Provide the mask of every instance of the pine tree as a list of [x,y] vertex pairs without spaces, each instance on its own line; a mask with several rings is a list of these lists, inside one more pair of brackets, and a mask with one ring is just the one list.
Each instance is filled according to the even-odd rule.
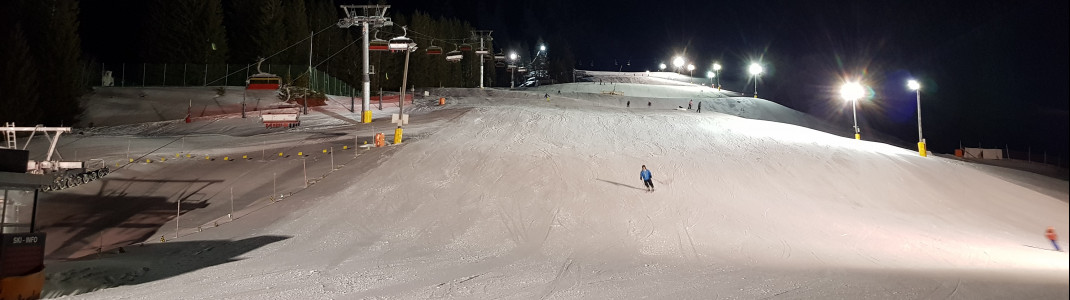
[[258,18],[255,20],[257,25],[253,33],[253,41],[257,48],[258,56],[267,58],[266,62],[273,63],[281,62],[283,58],[276,56],[271,56],[282,50],[285,46],[285,40],[284,36],[285,32],[282,21],[285,17],[281,0],[262,0],[256,3],[259,10]]
[[293,0],[284,6],[285,16],[282,20],[285,31],[285,45],[290,46],[304,41],[304,48],[300,45],[292,47],[284,53],[284,57],[281,61],[287,64],[307,64],[308,60],[308,50],[306,38],[310,35],[309,25],[308,21],[309,17],[306,8],[306,4],[304,0]]
[[35,49],[31,41],[31,50],[36,56],[35,62],[39,69],[39,106],[45,113],[39,122],[50,126],[75,124],[81,111],[79,98],[85,91],[85,83],[83,79],[83,68],[81,43],[78,31],[78,4],[76,0],[54,0],[50,1],[41,1],[36,5],[43,5],[46,13],[36,17],[44,21],[39,31],[45,34],[40,39],[41,44]]
[[252,63],[256,61],[257,57],[260,53],[254,40],[254,36],[257,31],[257,19],[259,15],[259,0],[230,0],[224,10],[224,22],[229,49],[229,62],[236,63]]
[[203,37],[203,43],[192,43],[195,45],[200,45],[200,49],[204,50],[204,54],[200,61],[215,64],[223,63],[227,62],[229,48],[227,42],[226,29],[224,25],[224,16],[222,4],[220,0],[202,0],[199,4],[198,17],[202,20],[205,27],[203,33],[200,37]]
[[37,124],[40,111],[38,107],[38,79],[33,57],[30,53],[30,49],[21,26],[11,22],[7,24],[0,24],[0,44],[6,46],[0,48],[0,107],[5,107],[0,112],[0,119],[9,122],[14,122],[18,125],[27,126]]

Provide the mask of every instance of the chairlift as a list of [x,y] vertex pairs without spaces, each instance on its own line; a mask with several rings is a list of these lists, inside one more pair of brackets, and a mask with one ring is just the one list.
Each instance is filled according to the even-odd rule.
[[370,41],[369,42],[369,50],[372,51],[385,51],[389,50],[389,43],[385,40],[379,39],[377,36],[378,32],[376,32],[376,36]]
[[431,46],[426,49],[426,53],[429,55],[441,55],[442,53],[442,48],[437,46]]
[[469,44],[463,43],[458,46],[458,47],[460,51],[472,51],[473,49],[471,45]]
[[413,40],[404,36],[400,36],[394,38],[390,40],[388,48],[392,52],[408,51],[413,45]]
[[446,60],[449,62],[458,62],[462,60],[463,56],[461,52],[457,50],[453,50],[455,51],[448,52],[446,55]]

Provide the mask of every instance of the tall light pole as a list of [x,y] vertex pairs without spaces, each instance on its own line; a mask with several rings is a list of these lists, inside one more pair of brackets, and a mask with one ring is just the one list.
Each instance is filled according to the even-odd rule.
[[678,72],[680,68],[684,65],[685,62],[683,58],[679,56],[678,56],[673,59],[672,63],[674,67],[674,72]]
[[716,76],[714,72],[712,71],[708,71],[706,75],[709,80],[710,78],[711,85],[713,85],[713,78]]
[[714,75],[717,79],[717,87],[719,91],[721,90],[721,86],[719,82],[719,76],[717,76],[722,67],[720,64],[715,62],[713,65],[713,69],[715,73]]
[[515,76],[516,62],[519,56],[514,52],[509,54],[509,58],[512,64],[511,69],[510,67],[511,79],[511,88],[515,88]]
[[921,87],[919,82],[912,79],[908,81],[908,88],[916,92],[917,105],[918,117],[918,131],[919,137],[918,148],[920,156],[927,157],[926,144],[922,134],[922,123],[920,103],[920,89]]
[[857,82],[846,82],[841,88],[840,93],[844,100],[852,102],[852,108],[854,123],[855,139],[860,141],[860,132],[859,128],[857,124],[857,115],[856,110],[858,99],[864,96],[865,91],[861,85]]
[[693,75],[693,71],[695,68],[696,67],[692,64],[688,64],[687,68],[689,72],[689,83],[692,83]]
[[749,71],[752,75],[754,79],[754,98],[757,98],[758,93],[757,92],[757,79],[763,71],[763,67],[757,63],[752,63],[749,67]]

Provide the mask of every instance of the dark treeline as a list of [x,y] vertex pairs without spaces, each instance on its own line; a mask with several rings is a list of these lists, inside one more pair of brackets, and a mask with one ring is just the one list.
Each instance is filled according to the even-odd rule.
[[[81,110],[78,98],[90,91],[101,64],[127,63],[172,64],[252,64],[262,57],[270,64],[286,64],[298,67],[309,65],[309,37],[316,33],[312,39],[311,63],[319,70],[359,88],[361,77],[360,27],[340,28],[335,25],[345,14],[332,0],[135,0],[97,1],[57,0],[16,0],[0,3],[0,81],[0,120],[22,124],[70,125],[76,123]],[[473,26],[461,20],[435,17],[419,12],[408,14],[392,12],[390,16],[395,25],[373,30],[372,39],[388,40],[403,34],[402,26],[408,26],[408,35],[420,48],[410,56],[408,87],[479,87],[479,58],[473,51],[463,52],[464,60],[456,63],[447,62],[444,55],[466,42],[478,50],[480,41],[472,39]],[[405,53],[373,52],[368,56],[376,74],[371,75],[373,90],[397,92],[401,84]],[[571,80],[572,63],[567,48],[558,46],[554,52],[564,59],[548,61],[549,75],[560,82]],[[509,86],[508,77],[495,75],[505,70],[490,57],[484,63],[486,86]],[[306,85],[307,77],[293,74],[295,78],[283,78],[286,82],[301,86]],[[431,46],[442,47],[443,55],[429,55],[426,51]],[[489,41],[483,45],[493,54],[504,54]]]
[[49,126],[73,125],[80,110],[77,98],[85,92],[84,64],[79,33],[79,8],[76,0],[17,0],[0,3],[0,121],[13,122],[20,126],[43,124]]

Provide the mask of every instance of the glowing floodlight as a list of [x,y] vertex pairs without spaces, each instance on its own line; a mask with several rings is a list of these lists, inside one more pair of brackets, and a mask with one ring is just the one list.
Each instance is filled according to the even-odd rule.
[[753,75],[760,75],[764,70],[762,66],[756,63],[752,63],[749,67],[749,73]]
[[857,100],[864,96],[865,91],[862,85],[857,82],[847,82],[842,86],[840,91],[841,95],[846,101],[850,101],[852,106],[852,112],[854,121],[854,125],[855,135],[856,140],[860,140],[860,131],[857,122]]
[[683,66],[685,62],[683,58],[678,56],[674,58],[672,64],[677,68],[679,68]]
[[920,83],[917,81],[912,79],[908,81],[908,84],[907,84],[910,89],[916,91],[920,89]]
[[668,66],[664,63],[661,63],[659,66],[659,70],[663,70]]
[[718,71],[722,69],[722,66],[718,63],[714,63],[713,65],[713,69],[714,71]]
[[849,101],[856,101],[864,96],[865,92],[863,86],[856,82],[846,82],[841,88],[840,93],[844,100]]

